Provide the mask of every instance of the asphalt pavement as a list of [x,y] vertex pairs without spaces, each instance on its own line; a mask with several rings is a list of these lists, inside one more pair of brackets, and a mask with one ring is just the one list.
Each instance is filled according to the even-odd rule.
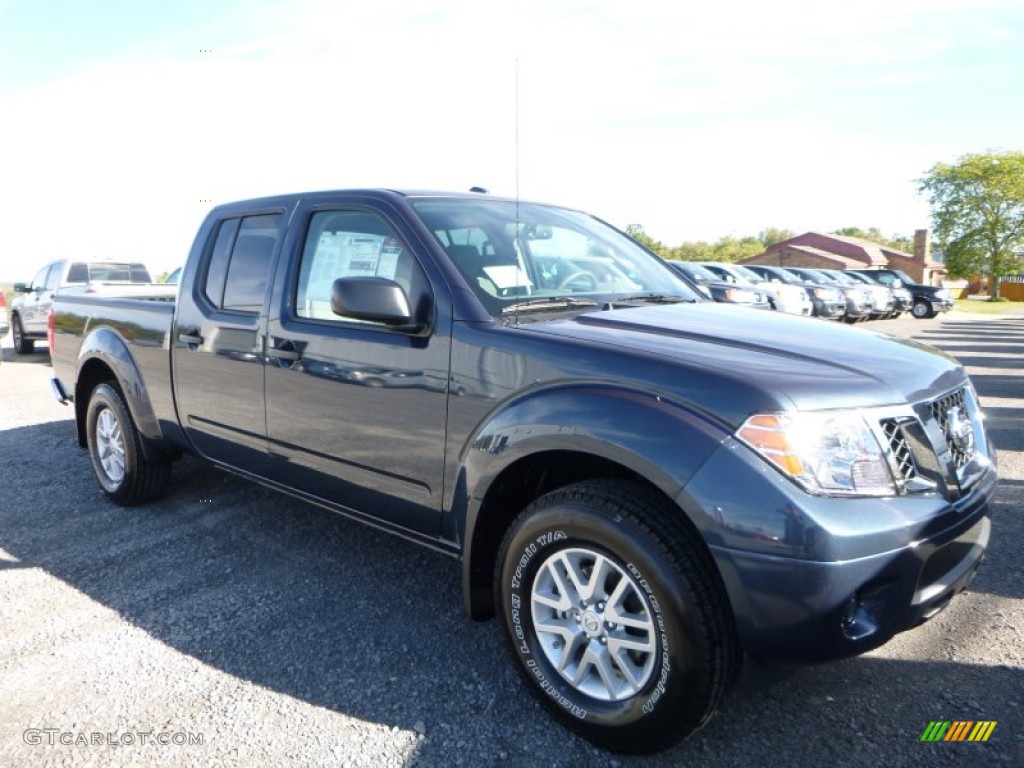
[[[462,612],[458,561],[222,473],[189,458],[176,465],[170,495],[145,507],[125,511],[105,501],[74,435],[69,411],[48,393],[48,354],[17,357],[4,338],[0,387],[0,766],[88,765],[583,766],[748,766],[772,761],[785,766],[1024,765],[1024,568],[1024,317],[952,314],[926,322],[905,318],[868,324],[866,328],[918,339],[947,350],[968,366],[985,409],[990,436],[999,450],[1001,481],[994,508],[992,548],[971,588],[931,622],[858,659],[811,667],[769,669],[748,662],[739,686],[707,728],[668,753],[632,759],[601,751],[563,730],[542,712],[520,682],[497,622],[473,623]],[[986,743],[921,743],[925,728],[934,720],[997,722]]]

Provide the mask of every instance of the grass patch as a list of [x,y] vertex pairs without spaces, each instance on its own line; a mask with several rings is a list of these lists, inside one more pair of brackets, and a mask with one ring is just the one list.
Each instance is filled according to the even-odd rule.
[[1024,309],[1024,302],[1005,301],[993,302],[987,300],[967,299],[957,299],[955,302],[955,309],[961,311],[979,314],[1000,314],[1015,310],[1019,310]]

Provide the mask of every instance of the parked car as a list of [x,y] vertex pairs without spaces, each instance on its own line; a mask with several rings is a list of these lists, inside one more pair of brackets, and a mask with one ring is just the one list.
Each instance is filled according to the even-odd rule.
[[755,287],[767,293],[770,305],[774,309],[789,314],[809,316],[813,313],[813,304],[805,289],[795,285],[772,283],[744,266],[730,263],[702,262],[700,264],[726,281]]
[[[893,301],[893,310],[890,314],[890,317],[898,317],[903,313],[912,309],[914,301],[912,293],[899,282],[888,285],[883,285],[890,291]],[[845,270],[844,274],[866,285],[881,285],[877,281],[873,280],[866,274],[855,270]]]
[[56,293],[61,287],[95,285],[105,283],[151,283],[150,274],[143,264],[134,262],[90,261],[63,259],[51,262],[38,271],[30,284],[14,283],[14,291],[20,295],[12,301],[11,322],[15,351],[19,354],[32,353],[36,340],[46,340],[49,314]]
[[891,291],[885,286],[878,284],[866,284],[843,270],[831,269],[821,269],[819,271],[835,280],[839,284],[856,287],[862,287],[868,291],[871,298],[871,307],[869,319],[883,319],[891,316],[894,310],[895,300]]
[[812,315],[826,319],[842,319],[846,310],[846,299],[838,287],[833,287],[809,281],[782,267],[760,265],[744,264],[742,266],[769,281],[799,286],[804,289],[812,301],[813,308]]
[[846,304],[843,320],[848,323],[854,323],[869,317],[873,306],[872,298],[866,286],[856,286],[841,284],[820,270],[816,269],[800,267],[786,267],[790,271],[811,282],[836,288],[843,294]]
[[667,264],[694,283],[708,296],[717,302],[738,304],[763,309],[771,309],[766,293],[756,288],[744,287],[734,283],[724,281],[712,272],[699,264],[674,260],[666,260]]
[[[702,299],[662,260],[601,220],[576,210],[484,195],[361,190],[277,196],[217,206],[200,226],[173,302],[58,292],[51,387],[60,402],[74,404],[73,430],[110,502],[132,507],[166,492],[173,460],[183,453],[460,559],[464,605],[476,620],[498,616],[526,688],[566,727],[604,747],[630,753],[663,750],[708,723],[738,674],[744,651],[770,661],[824,661],[866,652],[937,614],[969,584],[988,547],[996,471],[977,397],[961,363],[921,344],[772,312],[746,312]],[[561,268],[554,287],[541,287],[539,258],[580,266],[597,248],[637,289],[607,292]],[[344,372],[373,371],[379,383],[357,382]]]
[[858,269],[850,271],[863,274],[875,281],[888,286],[899,284],[908,290],[913,295],[912,315],[918,319],[934,318],[938,313],[948,311],[955,306],[953,294],[947,289],[917,283],[904,272],[897,269]]
[[6,300],[4,293],[0,290],[0,340],[10,331],[8,310]]

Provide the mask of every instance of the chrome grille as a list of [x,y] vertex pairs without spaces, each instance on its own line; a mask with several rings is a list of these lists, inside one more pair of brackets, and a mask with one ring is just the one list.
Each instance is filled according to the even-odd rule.
[[918,474],[912,450],[899,420],[895,419],[886,419],[881,422],[881,427],[895,462],[895,467],[900,476],[906,481],[914,479]]
[[974,446],[973,431],[970,440],[958,439],[955,433],[956,424],[951,424],[952,419],[962,420],[970,424],[963,387],[956,391],[934,401],[930,405],[931,416],[935,419],[950,451],[956,468],[960,469],[970,462],[974,455],[975,450]]

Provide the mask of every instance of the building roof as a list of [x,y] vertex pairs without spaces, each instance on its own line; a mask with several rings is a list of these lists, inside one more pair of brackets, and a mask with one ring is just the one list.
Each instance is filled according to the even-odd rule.
[[811,246],[795,244],[786,246],[785,250],[798,252],[819,257],[835,263],[843,268],[858,268],[864,266],[862,261],[837,254],[824,249]]

